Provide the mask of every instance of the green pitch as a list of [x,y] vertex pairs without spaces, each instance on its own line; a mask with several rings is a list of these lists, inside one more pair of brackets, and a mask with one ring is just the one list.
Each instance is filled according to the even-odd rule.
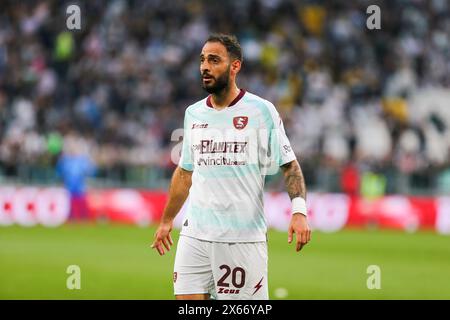
[[[149,248],[155,229],[113,225],[66,225],[55,229],[10,227],[0,227],[0,299],[172,299],[172,272],[175,249],[162,258]],[[450,238],[427,232],[412,234],[393,231],[369,231],[347,230],[335,234],[313,233],[312,242],[299,253],[295,252],[293,245],[288,245],[286,233],[271,231],[269,235],[269,291],[271,298],[300,299],[450,299]],[[69,276],[66,272],[68,265],[78,265],[81,270],[81,290],[67,290],[66,281]],[[381,289],[368,290],[367,285],[369,265],[378,265],[381,271]]]

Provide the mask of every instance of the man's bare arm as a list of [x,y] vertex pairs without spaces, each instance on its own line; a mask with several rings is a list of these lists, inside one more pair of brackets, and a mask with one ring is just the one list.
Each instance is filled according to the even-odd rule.
[[177,167],[173,174],[169,190],[168,202],[166,204],[160,224],[155,234],[154,242],[151,246],[152,248],[156,248],[160,255],[164,255],[165,253],[163,246],[169,251],[173,242],[170,235],[173,225],[173,220],[182,207],[188,196],[192,181],[192,172],[185,170],[180,167]]
[[169,189],[168,201],[164,210],[162,218],[162,222],[170,222],[174,219],[186,200],[187,199],[192,182],[192,172],[185,170],[180,167],[177,167],[174,172]]
[[306,200],[306,187],[305,182],[302,171],[299,164],[297,160],[294,160],[282,166],[281,167],[284,176],[286,188],[291,200],[296,197],[301,197]]
[[[286,188],[287,191],[291,200],[297,197],[300,197],[306,200],[306,186],[303,174],[300,166],[297,160],[294,160],[282,166],[281,167],[284,176]],[[292,216],[288,231],[288,243],[291,243],[295,232],[297,240],[296,251],[300,251],[304,245],[305,245],[311,240],[311,231],[308,225],[306,216],[298,212],[294,212]]]

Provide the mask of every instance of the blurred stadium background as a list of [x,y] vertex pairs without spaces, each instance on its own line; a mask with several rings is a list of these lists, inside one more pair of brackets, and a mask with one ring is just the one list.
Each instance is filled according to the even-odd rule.
[[[308,203],[314,233],[312,242],[298,256],[287,243],[285,230],[289,217],[289,204],[280,175],[267,177],[266,209],[270,226],[269,242],[270,298],[289,299],[385,299],[450,298],[450,22],[450,3],[446,0],[303,0],[236,0],[226,1],[96,0],[74,2],[81,8],[81,30],[66,29],[67,8],[73,1],[0,1],[0,299],[76,298],[172,299],[173,251],[162,259],[148,248],[165,201],[167,186],[175,165],[172,158],[177,146],[185,108],[206,95],[200,87],[198,52],[210,32],[236,33],[244,50],[244,62],[238,85],[273,102],[277,106],[305,175],[309,192]],[[82,290],[66,289],[66,267],[79,264],[82,274]],[[366,29],[367,6],[375,4],[381,8],[381,30]],[[367,289],[367,266],[378,265],[382,273],[380,290]]]

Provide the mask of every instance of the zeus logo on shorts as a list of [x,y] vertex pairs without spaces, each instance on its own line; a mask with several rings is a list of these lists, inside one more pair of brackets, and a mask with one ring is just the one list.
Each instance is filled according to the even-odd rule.
[[222,287],[220,287],[217,293],[220,294],[239,294],[240,290],[238,289],[226,289]]

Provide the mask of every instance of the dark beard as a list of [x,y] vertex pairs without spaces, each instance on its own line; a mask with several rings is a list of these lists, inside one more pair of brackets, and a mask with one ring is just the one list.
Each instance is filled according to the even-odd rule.
[[228,86],[229,82],[229,67],[228,70],[217,78],[215,80],[214,85],[209,86],[205,86],[202,82],[202,86],[204,90],[211,94],[215,94],[220,92],[224,90]]

